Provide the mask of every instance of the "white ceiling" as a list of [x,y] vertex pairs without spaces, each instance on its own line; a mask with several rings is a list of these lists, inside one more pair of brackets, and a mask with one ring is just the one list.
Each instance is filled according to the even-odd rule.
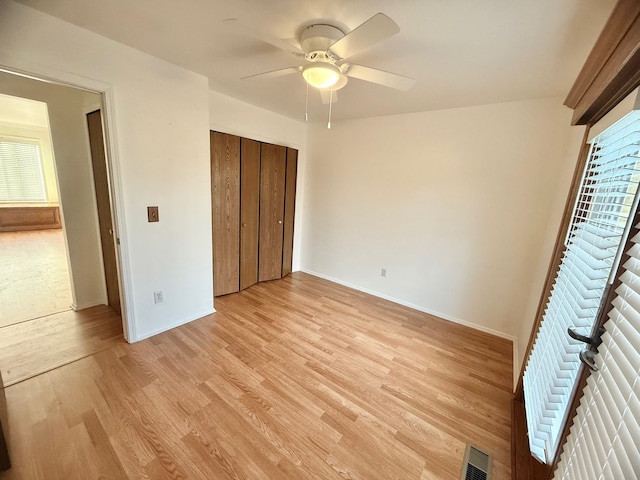
[[[349,31],[376,13],[383,12],[400,25],[401,33],[349,59],[353,62],[415,78],[417,83],[409,92],[401,92],[353,79],[341,92],[333,110],[334,119],[343,119],[431,110],[535,98],[566,95],[616,0],[262,0],[17,0],[22,3],[208,77],[211,89],[296,119],[304,119],[306,87],[299,75],[267,79],[239,80],[244,76],[300,64],[299,60],[276,48],[230,29],[221,23],[226,18],[236,18],[248,25],[254,25],[281,39],[293,39],[300,27],[312,23],[329,23]],[[316,91],[311,94],[309,104],[310,121],[325,119],[327,110]]]

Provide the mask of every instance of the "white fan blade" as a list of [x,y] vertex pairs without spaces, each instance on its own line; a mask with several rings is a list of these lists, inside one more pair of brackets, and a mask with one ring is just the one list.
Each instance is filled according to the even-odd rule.
[[320,91],[322,102],[323,104],[336,103],[338,100],[338,94],[337,90],[333,90],[332,94],[330,89],[324,89]]
[[236,31],[240,32],[292,54],[304,56],[304,52],[299,47],[288,42],[277,38],[268,33],[263,31],[256,27],[247,25],[237,19],[232,18],[223,20],[224,25]]
[[345,59],[390,37],[398,33],[400,30],[397,24],[384,14],[378,13],[357,27],[335,43],[330,47],[330,51],[342,59]]
[[347,71],[347,76],[357,78],[369,82],[378,84],[403,91],[409,90],[414,85],[415,80],[411,78],[388,72],[372,68],[359,65],[351,65]]
[[288,67],[290,68],[280,69],[276,70],[252,75],[240,78],[242,80],[256,78],[274,78],[295,73],[299,73],[302,67]]

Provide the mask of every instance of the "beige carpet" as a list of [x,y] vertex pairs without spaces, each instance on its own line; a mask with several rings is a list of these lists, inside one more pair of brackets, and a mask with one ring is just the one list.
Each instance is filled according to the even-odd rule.
[[11,325],[28,320],[68,310],[72,302],[70,283],[62,229],[22,232],[0,232],[0,327]]

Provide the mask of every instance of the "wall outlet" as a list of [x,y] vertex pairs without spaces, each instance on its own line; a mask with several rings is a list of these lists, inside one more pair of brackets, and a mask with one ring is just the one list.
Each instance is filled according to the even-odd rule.
[[386,268],[382,268],[381,271],[381,275],[382,277],[386,277],[387,275],[387,270]]
[[158,304],[163,302],[163,292],[161,291],[157,291],[155,292],[154,293],[154,303]]

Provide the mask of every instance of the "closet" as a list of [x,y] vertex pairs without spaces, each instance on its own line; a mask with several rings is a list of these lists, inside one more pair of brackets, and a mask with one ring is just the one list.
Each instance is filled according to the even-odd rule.
[[261,142],[233,135],[211,131],[210,135],[211,161],[214,295],[219,296],[242,290],[258,282],[282,278],[291,272],[292,266],[293,234],[298,150],[290,148]]

